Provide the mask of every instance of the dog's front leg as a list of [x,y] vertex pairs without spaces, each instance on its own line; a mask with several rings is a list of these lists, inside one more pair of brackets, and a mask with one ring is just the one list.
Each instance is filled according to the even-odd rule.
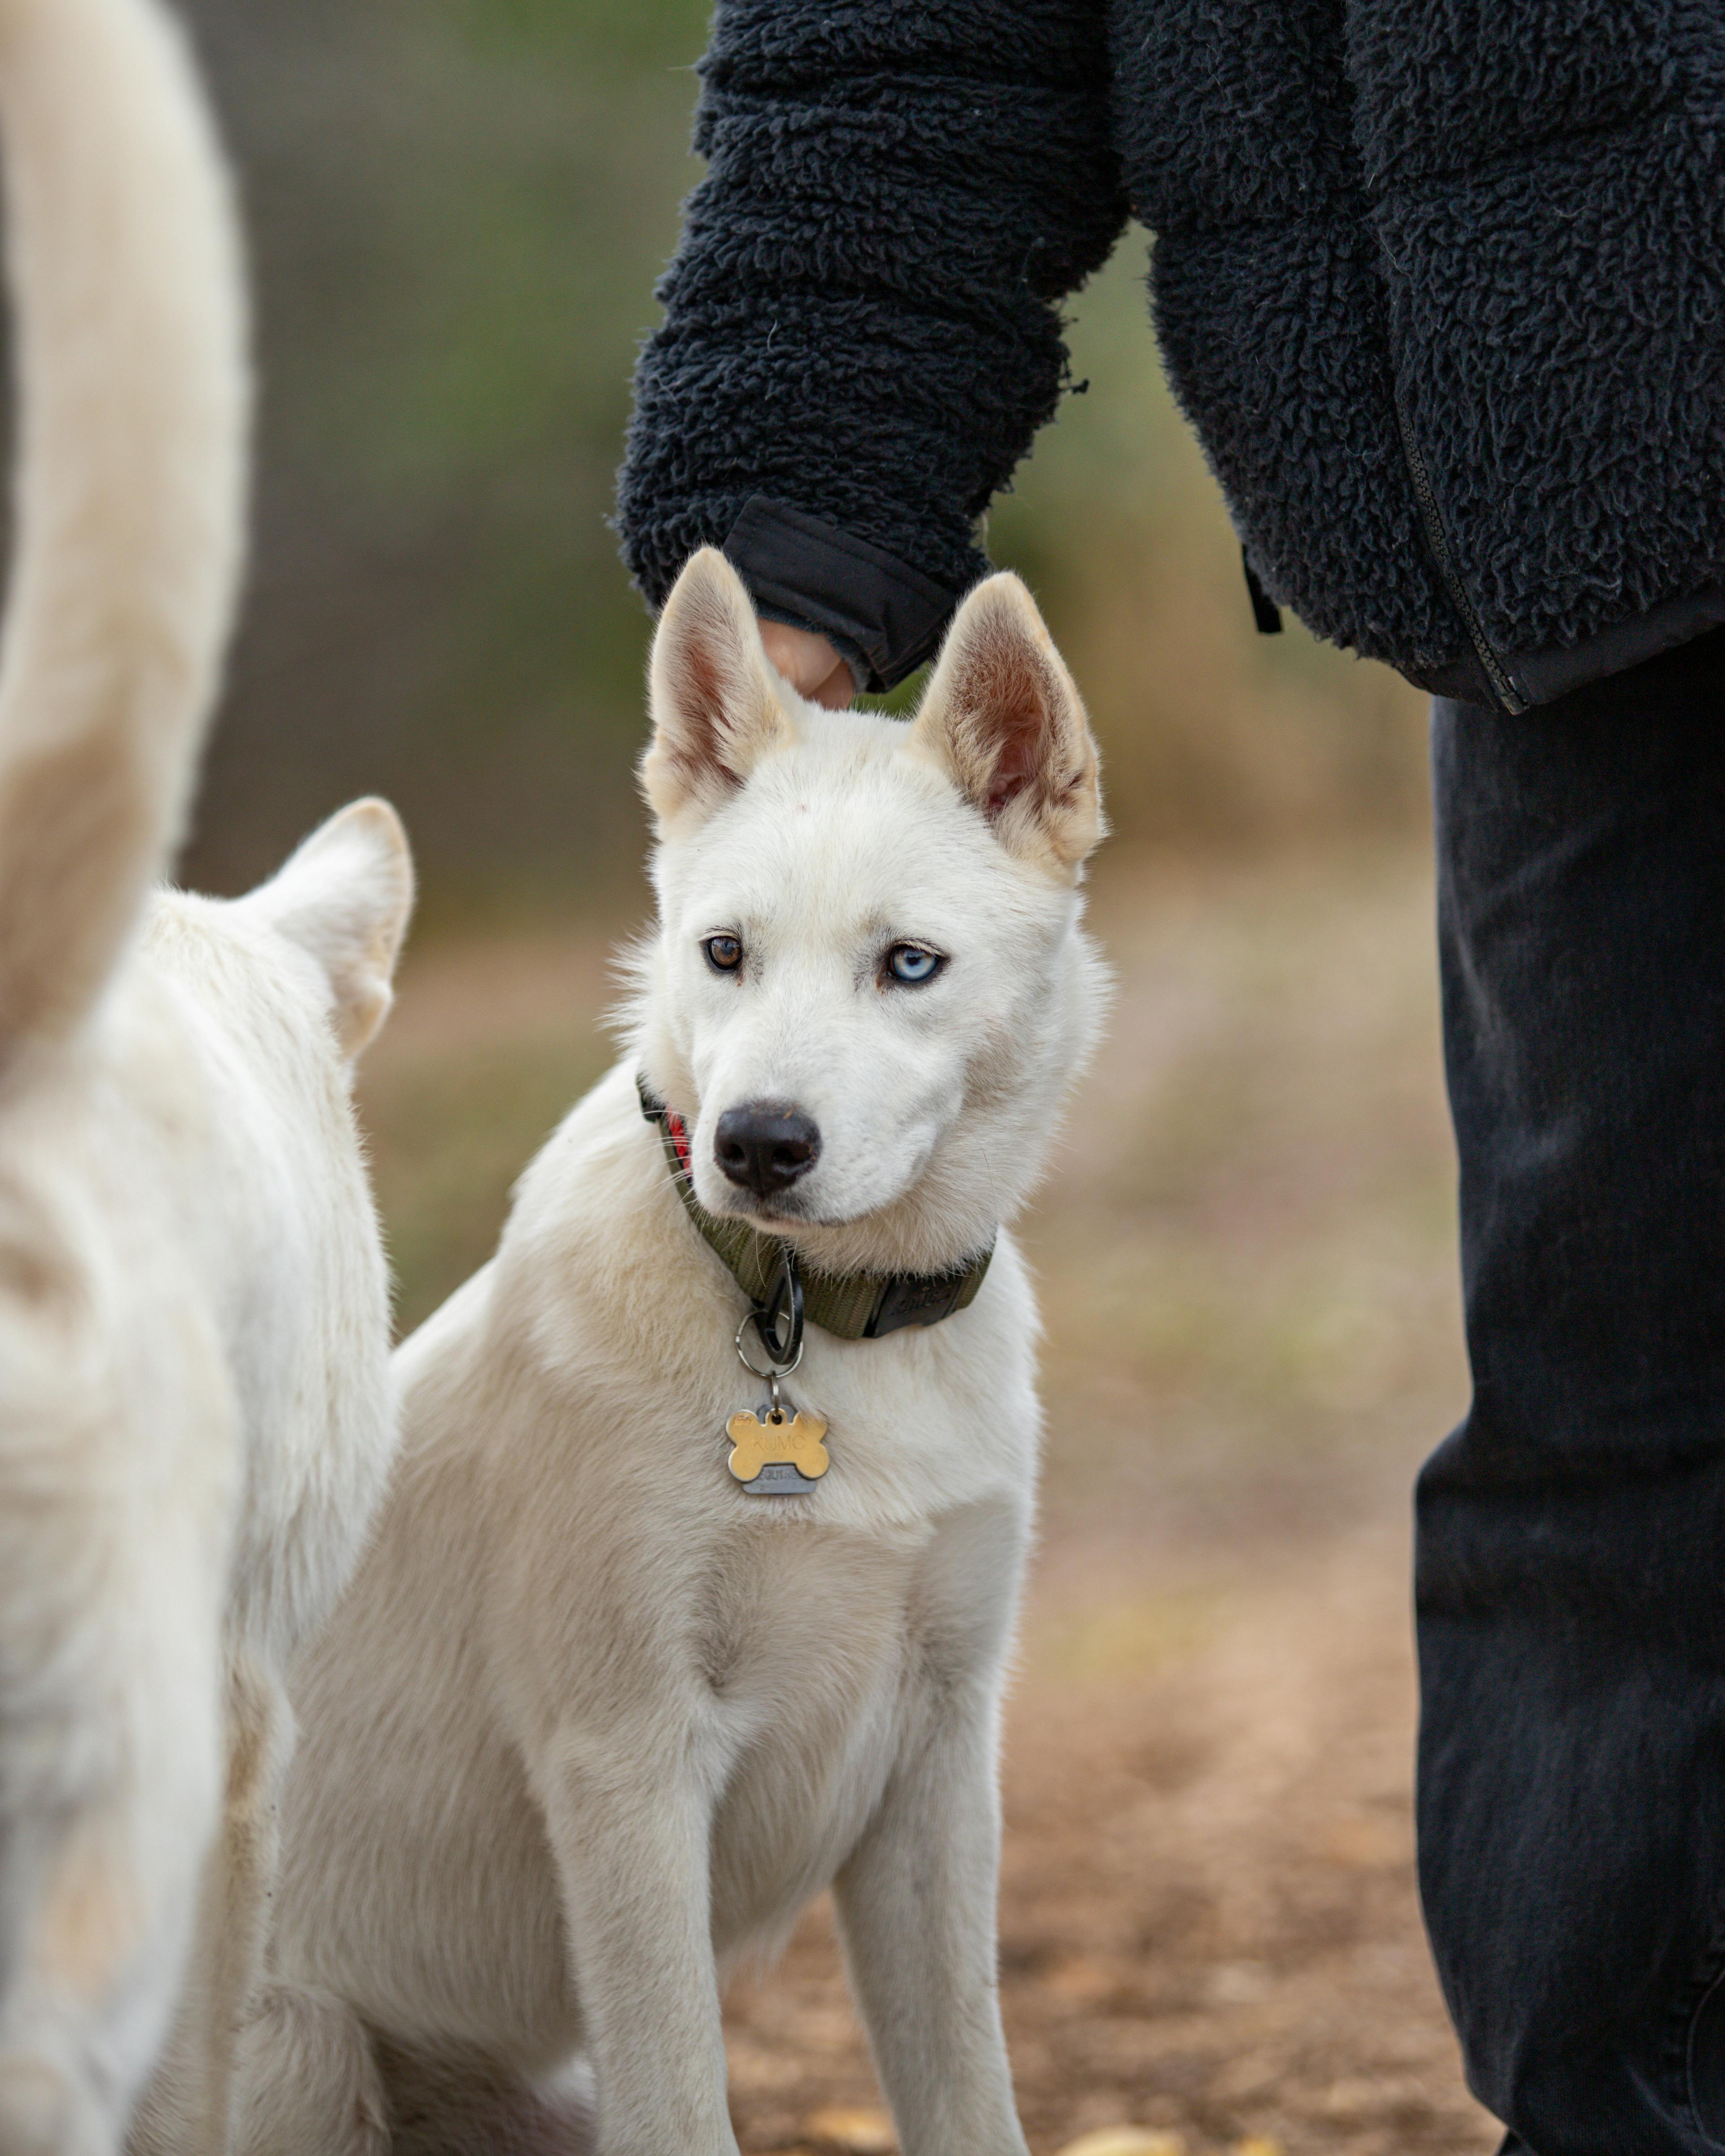
[[1000,1824],[996,1769],[998,1711],[995,1683],[976,1678],[948,1691],[930,1691],[875,1817],[834,1884],[850,1979],[900,2133],[903,2156],[1028,2156],[1014,2103],[998,1999],[996,1914]]
[[576,1739],[536,1777],[560,1877],[585,2042],[595,2072],[599,2119],[598,2156],[738,2156],[727,2112],[726,2065],[710,1919],[710,1805],[684,1757],[626,1756],[608,1746],[604,1758]]

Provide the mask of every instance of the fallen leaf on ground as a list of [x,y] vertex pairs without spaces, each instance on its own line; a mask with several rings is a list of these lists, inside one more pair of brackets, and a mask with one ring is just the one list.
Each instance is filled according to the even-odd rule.
[[1285,2156],[1281,2143],[1272,2137],[1250,2136],[1240,2140],[1235,2146],[1233,2156]]
[[829,2107],[814,2112],[803,2123],[803,2131],[814,2139],[846,2152],[846,2156],[891,2156],[898,2146],[892,2123],[880,2112],[860,2108]]
[[1179,2134],[1162,2131],[1127,2127],[1112,2127],[1091,2132],[1064,2146],[1058,2156],[1184,2156],[1184,2143]]
[[1079,1955],[1067,1957],[1050,1971],[1045,1980],[1055,1993],[1080,2001],[1097,2002],[1107,1998],[1119,1989],[1119,1980],[1115,1972],[1092,1958]]

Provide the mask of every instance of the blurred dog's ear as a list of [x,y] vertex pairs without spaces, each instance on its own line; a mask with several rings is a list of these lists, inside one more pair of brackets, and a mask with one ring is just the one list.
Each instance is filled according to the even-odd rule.
[[414,875],[406,835],[396,812],[386,801],[373,798],[357,801],[336,814],[306,839],[275,876],[238,903],[308,952],[323,968],[329,981],[333,1029],[343,1058],[353,1060],[376,1034],[393,1002],[393,977],[414,899]]
[[1074,873],[1103,835],[1097,755],[1081,700],[1029,592],[1016,576],[1001,572],[977,585],[957,608],[912,730],[911,749],[938,764],[993,827],[1002,844],[1020,857],[1040,860],[1057,872]]
[[722,552],[706,547],[690,558],[665,603],[654,643],[649,675],[654,736],[640,767],[643,791],[662,828],[691,807],[707,814],[741,785],[762,754],[793,739],[792,725],[762,646],[752,604],[739,577]]

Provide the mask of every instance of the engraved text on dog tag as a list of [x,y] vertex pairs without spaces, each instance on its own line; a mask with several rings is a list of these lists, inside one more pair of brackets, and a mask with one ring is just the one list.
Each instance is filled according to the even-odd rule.
[[731,1417],[726,1429],[732,1447],[729,1459],[729,1471],[751,1496],[803,1494],[813,1491],[831,1463],[824,1440],[827,1427],[824,1419],[805,1409],[791,1415],[769,1409],[760,1415],[743,1409]]

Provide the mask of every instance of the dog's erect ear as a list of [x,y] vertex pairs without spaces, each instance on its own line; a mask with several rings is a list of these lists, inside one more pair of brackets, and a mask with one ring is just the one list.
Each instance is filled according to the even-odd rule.
[[654,736],[640,769],[643,789],[661,825],[692,805],[709,811],[737,788],[768,748],[791,739],[791,726],[765,653],[748,593],[730,562],[716,549],[704,548],[690,558],[665,603],[653,646],[650,676]]
[[1103,835],[1097,756],[1081,701],[1029,592],[1016,576],[1004,572],[976,586],[961,604],[948,632],[911,732],[911,749],[937,762],[988,820],[1008,850],[1064,871],[1076,870]]
[[382,799],[367,798],[338,812],[310,836],[273,879],[240,902],[312,956],[328,974],[336,1040],[345,1059],[356,1058],[379,1028],[393,1002],[392,980],[414,898],[413,869],[406,835],[395,810]]

